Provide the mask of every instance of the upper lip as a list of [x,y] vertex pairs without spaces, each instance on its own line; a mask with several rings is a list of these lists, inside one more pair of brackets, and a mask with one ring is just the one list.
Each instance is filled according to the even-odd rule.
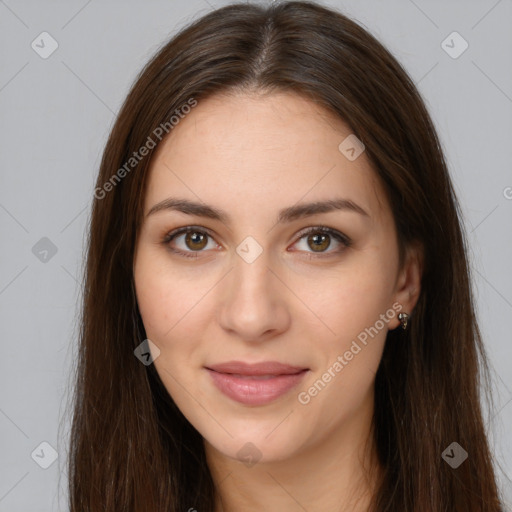
[[296,374],[308,369],[301,367],[293,366],[275,361],[268,361],[252,364],[239,361],[230,361],[228,362],[206,366],[206,368],[220,373],[261,376],[262,375],[283,375]]

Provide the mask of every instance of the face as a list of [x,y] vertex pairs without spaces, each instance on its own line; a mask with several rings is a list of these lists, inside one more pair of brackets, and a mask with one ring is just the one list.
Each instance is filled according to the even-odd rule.
[[[373,405],[373,385],[388,330],[399,326],[398,311],[411,312],[415,302],[410,267],[399,268],[397,239],[393,218],[382,187],[364,152],[355,159],[342,143],[351,133],[349,126],[299,95],[285,94],[216,96],[200,101],[160,145],[151,165],[142,224],[134,260],[134,277],[138,303],[147,336],[160,351],[154,362],[157,372],[178,407],[212,448],[231,458],[255,455],[262,461],[285,460],[317,445],[337,432],[360,429],[369,421]],[[329,201],[337,208],[304,206]],[[225,364],[235,361],[246,365]]]

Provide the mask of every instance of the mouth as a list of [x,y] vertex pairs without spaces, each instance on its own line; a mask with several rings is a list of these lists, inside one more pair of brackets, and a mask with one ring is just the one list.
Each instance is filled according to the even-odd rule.
[[205,368],[209,373],[214,385],[226,396],[234,401],[248,405],[264,405],[276,400],[298,385],[309,371],[308,368],[293,366],[273,361],[253,364],[235,361],[216,365],[211,365]]

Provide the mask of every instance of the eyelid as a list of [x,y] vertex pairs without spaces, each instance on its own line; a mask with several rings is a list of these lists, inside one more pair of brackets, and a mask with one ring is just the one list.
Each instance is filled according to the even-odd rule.
[[197,231],[206,234],[212,238],[214,238],[214,235],[212,231],[202,226],[194,225],[183,226],[175,229],[169,232],[164,236],[163,243],[167,243],[177,236],[191,232]]
[[337,239],[341,242],[348,246],[352,245],[352,240],[348,236],[341,232],[333,228],[327,226],[321,225],[316,225],[302,229],[297,235],[297,241],[301,239],[306,235],[312,233],[325,233],[330,235]]
[[[329,235],[334,238],[345,247],[340,250],[335,250],[315,253],[314,251],[292,251],[301,253],[303,252],[310,258],[320,258],[329,256],[339,254],[352,245],[352,241],[348,236],[334,228],[322,225],[315,225],[304,228],[295,235],[296,240],[293,245],[297,244],[302,238],[311,233],[324,233]],[[215,238],[212,231],[206,227],[195,225],[187,225],[173,230],[167,233],[161,242],[166,246],[170,246],[170,242],[177,237],[187,233],[196,231],[205,234],[214,240]],[[183,251],[178,249],[174,249],[169,247],[172,252],[188,258],[197,258],[201,252],[208,252],[203,250],[199,251]]]
[[195,225],[188,225],[177,228],[167,233],[162,240],[162,244],[169,248],[173,253],[177,254],[186,258],[191,258],[195,259],[198,258],[200,253],[205,251],[183,251],[179,249],[174,249],[170,246],[170,242],[177,237],[187,233],[196,231],[202,233],[204,233],[211,238],[214,239],[212,231],[207,228],[201,226]]

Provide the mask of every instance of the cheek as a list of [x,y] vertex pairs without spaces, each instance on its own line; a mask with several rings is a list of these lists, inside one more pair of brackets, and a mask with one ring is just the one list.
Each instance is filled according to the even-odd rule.
[[198,300],[193,287],[185,286],[184,279],[172,272],[148,251],[141,250],[136,264],[134,268],[134,276],[138,307],[142,318],[147,337],[158,346],[160,353],[154,362],[156,370],[169,393],[180,407],[186,407],[186,396],[183,392],[183,387],[192,389],[192,383],[188,381],[189,376],[186,370],[196,346],[195,340],[200,338],[194,334],[195,327],[190,322],[194,312],[193,306]]
[[170,298],[168,294],[164,279],[158,279],[154,274],[149,271],[143,271],[136,274],[135,282],[137,297],[137,301],[139,309],[147,335],[151,339],[162,340],[163,334],[172,327],[172,321],[171,317],[172,311],[170,307]]
[[327,412],[333,421],[340,414],[344,415],[349,411],[354,411],[371,391],[372,384],[380,362],[390,322],[397,314],[391,307],[392,275],[385,267],[385,262],[376,258],[371,266],[367,260],[364,264],[351,266],[350,271],[344,271],[326,281],[322,281],[321,293],[310,294],[309,299],[322,322],[329,329],[322,329],[326,334],[316,337],[315,350],[312,354],[316,356],[315,371],[304,390],[307,396],[303,396],[305,402],[309,399],[322,409],[334,401],[344,405],[336,411]]
[[138,306],[147,336],[161,350],[154,362],[155,368],[168,392],[181,410],[188,411],[191,406],[190,396],[185,390],[195,390],[197,374],[191,368],[197,369],[204,358],[202,353],[205,328],[208,317],[204,309],[206,302],[205,294],[214,283],[208,284],[211,278],[203,277],[207,282],[199,282],[170,266],[164,255],[155,255],[149,250],[142,249],[134,269],[134,275]]
[[392,290],[392,283],[387,273],[379,266],[374,267],[366,266],[360,269],[354,267],[322,283],[321,290],[308,294],[315,311],[325,324],[330,328],[331,339],[348,340],[356,337],[361,332],[373,325],[391,306]]
[[320,316],[331,332],[326,335],[317,337],[317,342],[311,353],[315,358],[314,371],[309,379],[299,391],[298,400],[311,415],[311,422],[320,421],[319,430],[334,428],[341,421],[347,421],[356,417],[363,404],[367,405],[372,401],[373,383],[380,363],[388,329],[388,324],[395,314],[387,301],[388,296],[385,291],[386,282],[377,280],[378,275],[367,274],[364,276],[354,273],[325,290],[324,298],[320,303],[322,312]]
[[187,316],[194,312],[194,307],[204,294],[203,287],[195,286],[193,282],[178,273],[160,258],[155,258],[142,250],[134,270],[134,275],[138,306],[148,337],[152,336],[161,343],[174,336],[187,321]]

